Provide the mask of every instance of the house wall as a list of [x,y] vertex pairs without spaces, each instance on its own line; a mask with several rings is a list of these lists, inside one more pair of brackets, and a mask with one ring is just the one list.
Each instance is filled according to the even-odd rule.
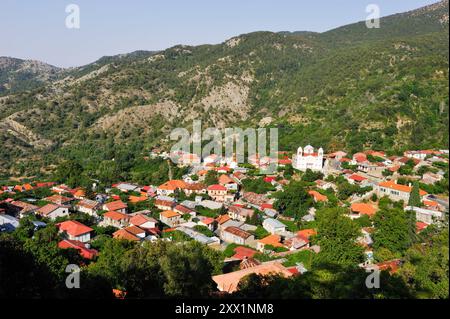
[[254,236],[251,236],[246,239],[245,239],[241,237],[225,231],[223,231],[221,232],[222,240],[229,243],[233,243],[241,245],[246,245],[250,242],[254,240]]
[[71,240],[76,240],[84,243],[90,241],[90,233],[85,233],[87,234],[83,234],[79,236],[73,236],[69,234],[68,233],[68,238]]
[[163,223],[168,225],[172,227],[178,224],[179,224],[180,218],[180,216],[173,217],[171,218],[167,218],[161,215],[160,214],[160,219]]
[[398,201],[403,200],[406,204],[409,200],[410,193],[406,192],[402,192],[397,190],[378,186],[380,187],[377,187],[377,195],[381,197],[386,196],[395,201]]
[[118,228],[120,228],[127,227],[129,223],[128,222],[127,220],[116,220],[109,218],[105,217],[103,222],[104,226],[112,226]]
[[48,217],[52,220],[57,219],[55,218],[67,216],[69,215],[69,209],[64,207],[60,207],[48,215]]
[[79,212],[87,214],[91,216],[97,216],[96,210],[95,209],[91,209],[81,206],[77,206],[76,208]]

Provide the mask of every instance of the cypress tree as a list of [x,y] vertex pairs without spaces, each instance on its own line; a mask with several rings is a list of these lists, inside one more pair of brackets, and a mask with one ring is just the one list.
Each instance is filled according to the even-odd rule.
[[420,191],[419,186],[417,182],[415,182],[411,191],[408,203],[409,206],[420,207],[422,206],[422,204],[420,196]]

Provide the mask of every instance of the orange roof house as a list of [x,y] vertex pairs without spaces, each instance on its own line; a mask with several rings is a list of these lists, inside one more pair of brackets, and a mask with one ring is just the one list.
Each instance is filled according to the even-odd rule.
[[159,186],[158,188],[159,190],[174,191],[177,189],[183,189],[185,188],[187,184],[184,181],[180,180],[170,180],[165,183]]
[[324,195],[323,195],[316,191],[312,190],[307,193],[312,196],[316,202],[327,202],[328,200],[328,198]]
[[140,235],[145,237],[145,230],[137,226],[134,225],[130,226],[123,229],[130,233],[134,235],[139,237],[139,235]]
[[209,191],[227,191],[227,188],[219,184],[213,184],[215,185],[211,185],[206,189]]
[[232,293],[238,290],[238,286],[241,279],[246,276],[251,274],[264,275],[274,274],[278,274],[286,278],[294,275],[284,267],[284,266],[277,262],[272,263],[265,263],[252,267],[251,267],[221,275],[213,276],[212,279],[216,282],[218,290],[223,292]]
[[127,209],[127,204],[120,200],[116,200],[118,201],[115,201],[104,204],[104,208],[109,211],[123,211]]
[[431,208],[438,208],[439,206],[439,204],[435,201],[428,200],[424,200],[423,203],[426,207]]
[[223,174],[219,176],[218,181],[220,185],[225,185],[235,183],[235,181],[228,176],[229,175]]
[[419,222],[421,221],[417,222],[416,223],[416,232],[419,233],[429,226],[429,225],[423,222]]
[[350,179],[356,182],[360,182],[358,183],[365,181],[363,180],[367,180],[367,178],[359,175],[357,174],[353,174],[347,178]]
[[121,229],[113,233],[113,238],[121,240],[138,241],[140,241],[140,238],[124,229]]
[[118,221],[125,220],[129,219],[130,217],[128,215],[115,211],[108,211],[110,212],[106,212],[103,216],[105,217],[103,218],[107,218]]
[[151,222],[158,223],[156,222],[158,221],[153,218],[143,214],[136,214],[138,215],[134,215],[130,220],[130,224],[137,226],[140,226],[149,222]]
[[305,229],[297,232],[297,236],[304,239],[309,240],[311,236],[313,236],[317,235],[317,231],[313,229]]
[[50,203],[42,207],[37,210],[37,213],[45,217],[48,217],[51,213],[60,208],[66,208],[67,210],[67,206],[62,206],[55,204]]
[[168,210],[166,211],[164,211],[160,213],[160,215],[166,218],[173,218],[179,216],[180,216],[180,214],[174,211]]
[[58,243],[58,247],[62,249],[66,249],[70,248],[78,250],[79,253],[83,258],[91,260],[92,259],[96,256],[98,255],[98,251],[94,249],[87,248],[83,243],[79,241],[73,240],[64,239]]
[[146,201],[149,198],[145,195],[140,196],[136,196],[130,195],[129,198],[130,203],[134,203],[133,204],[140,202]]
[[67,221],[65,221],[56,225],[59,229],[60,231],[65,232],[70,235],[74,237],[77,237],[84,234],[89,233],[94,230],[93,229],[77,221],[71,220]]
[[218,225],[222,225],[223,224],[231,219],[229,215],[227,214],[223,215],[221,215],[216,218],[216,222],[217,220]]
[[363,215],[367,215],[370,217],[374,216],[377,210],[373,205],[365,203],[353,203],[351,206],[351,211],[358,214]]
[[44,200],[50,202],[60,205],[66,204],[72,201],[74,199],[59,195],[53,195],[46,198],[44,198]]
[[281,242],[281,237],[280,235],[272,234],[258,241],[259,246],[266,247],[264,246],[269,245],[275,247],[283,247],[283,245]]
[[[379,183],[379,187],[389,188],[390,189],[398,191],[407,193],[411,193],[413,187],[399,184],[393,181],[387,181]],[[428,194],[426,191],[420,189],[419,193],[421,195],[419,196],[424,196]]]
[[242,246],[239,246],[234,249],[235,254],[231,257],[238,259],[243,260],[246,258],[250,258],[254,256],[254,255],[259,252],[253,249]]

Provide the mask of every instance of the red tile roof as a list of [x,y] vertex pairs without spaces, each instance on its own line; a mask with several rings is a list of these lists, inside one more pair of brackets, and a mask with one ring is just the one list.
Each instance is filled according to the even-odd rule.
[[348,178],[358,182],[361,182],[368,179],[364,177],[356,174],[352,174],[352,175],[348,177]]
[[51,196],[43,199],[46,201],[48,201],[57,204],[64,204],[69,202],[73,200],[73,199],[59,195],[53,195]]
[[139,214],[134,216],[130,219],[130,223],[136,226],[139,226],[148,222],[155,221],[155,222],[157,221],[148,216],[141,214]]
[[266,245],[270,245],[276,247],[280,247],[284,246],[281,243],[281,237],[280,235],[272,234],[258,241],[258,242],[263,244]]
[[316,201],[324,202],[328,201],[328,200],[327,196],[323,195],[316,191],[312,190],[307,193],[312,196],[313,196]]
[[224,214],[226,215],[221,215],[216,218],[216,220],[218,223],[220,225],[230,220],[231,219],[228,214]]
[[213,218],[207,217],[203,219],[202,218],[201,223],[202,223],[206,225],[209,225],[215,222],[215,219]]
[[179,188],[180,189],[184,189],[186,186],[188,184],[181,180],[170,180],[165,183],[159,186],[158,189],[165,190],[169,190],[174,191]]
[[213,184],[215,185],[212,185],[208,187],[208,191],[227,191],[227,188],[223,186],[218,184]]
[[[392,181],[387,181],[379,183],[379,186],[382,187],[391,189],[396,190],[401,192],[405,192],[409,193],[412,191],[412,187],[404,185],[398,184]],[[428,193],[420,189],[419,194],[420,192],[420,196],[424,196]]]
[[251,234],[237,227],[233,226],[226,227],[224,231],[230,233],[234,235],[242,238],[245,239],[249,238],[251,235]]
[[235,254],[231,257],[242,260],[245,258],[249,258],[253,257],[256,253],[259,253],[256,250],[249,248],[241,246],[239,246],[234,249]]
[[54,211],[60,207],[62,207],[61,206],[54,204],[48,204],[42,207],[38,210],[37,211],[38,214],[45,216],[47,216]]
[[317,235],[317,231],[313,229],[305,229],[297,232],[297,236],[307,240],[309,240],[311,236],[313,236]]
[[59,248],[64,249],[72,248],[78,250],[80,255],[84,258],[90,260],[94,258],[94,257],[98,255],[98,251],[94,249],[88,249],[82,242],[74,240],[70,240],[66,239],[59,242],[58,245]]
[[137,226],[130,226],[123,229],[130,233],[137,236],[137,235],[141,234],[145,234],[145,230],[144,230]]
[[106,219],[107,218],[118,221],[123,220],[129,219],[129,216],[125,214],[118,212],[114,211],[111,211],[107,212],[103,215]]
[[56,225],[59,229],[61,231],[63,231],[73,236],[79,236],[90,232],[94,230],[93,229],[77,221],[69,220],[70,221],[65,221]]
[[218,180],[219,184],[224,185],[232,183],[235,183],[235,181],[231,179],[228,175],[223,174],[219,176]]
[[353,203],[351,206],[351,211],[363,215],[368,215],[369,217],[374,216],[377,210],[373,205],[365,203]]
[[174,211],[168,210],[161,212],[160,215],[166,218],[173,218],[179,216],[180,216],[180,214]]
[[424,230],[424,229],[428,227],[428,224],[427,224],[423,222],[416,222],[416,232],[419,233]]
[[125,209],[128,207],[126,203],[125,203],[120,200],[112,202],[110,202],[105,204],[105,206],[109,211],[113,211]]
[[260,275],[279,274],[284,277],[289,277],[293,275],[292,273],[287,270],[284,266],[276,262],[271,263],[263,263],[263,264],[237,271],[225,274],[214,276],[212,278],[217,284],[219,290],[230,293],[234,292],[238,289],[238,285],[241,279],[246,276],[253,273]]
[[124,229],[121,229],[113,233],[113,238],[117,239],[133,241],[140,241],[140,238]]

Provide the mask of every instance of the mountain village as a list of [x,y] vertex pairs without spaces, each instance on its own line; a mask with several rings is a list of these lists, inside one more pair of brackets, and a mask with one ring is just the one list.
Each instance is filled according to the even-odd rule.
[[[315,241],[318,231],[315,223],[316,211],[324,207],[341,207],[347,211],[347,217],[353,220],[362,220],[358,242],[364,248],[365,261],[359,266],[366,269],[379,269],[394,272],[403,264],[401,258],[376,263],[373,258],[372,237],[375,228],[372,222],[383,200],[401,204],[404,210],[415,212],[416,233],[420,233],[431,225],[446,225],[448,218],[448,197],[432,192],[433,186],[448,177],[448,150],[413,150],[404,152],[403,156],[388,156],[384,151],[372,150],[349,154],[343,151],[327,153],[322,149],[308,145],[300,148],[291,156],[288,152],[278,152],[277,173],[269,175],[259,175],[254,172],[270,163],[270,158],[254,156],[244,165],[236,163],[235,159],[211,155],[201,159],[196,154],[178,153],[178,166],[188,167],[188,173],[178,180],[168,176],[166,182],[160,185],[138,185],[132,181],[118,181],[102,192],[98,192],[94,181],[91,190],[70,187],[50,181],[3,185],[0,189],[0,232],[11,232],[18,228],[22,219],[31,220],[37,230],[54,222],[61,235],[59,249],[75,249],[87,264],[94,262],[103,251],[93,248],[100,228],[117,240],[132,241],[139,245],[149,242],[164,241],[173,242],[194,240],[224,253],[224,273],[212,277],[219,292],[224,294],[236,292],[241,279],[250,274],[264,275],[274,273],[285,277],[300,276],[309,270],[308,260],[322,248]],[[294,181],[303,181],[311,202],[306,211],[288,217],[274,195],[282,193]],[[154,149],[147,157],[168,160],[172,154]],[[116,297],[123,298],[127,292],[115,288]],[[414,193],[419,193],[419,201],[411,201]],[[91,220],[87,224],[79,220]]]

